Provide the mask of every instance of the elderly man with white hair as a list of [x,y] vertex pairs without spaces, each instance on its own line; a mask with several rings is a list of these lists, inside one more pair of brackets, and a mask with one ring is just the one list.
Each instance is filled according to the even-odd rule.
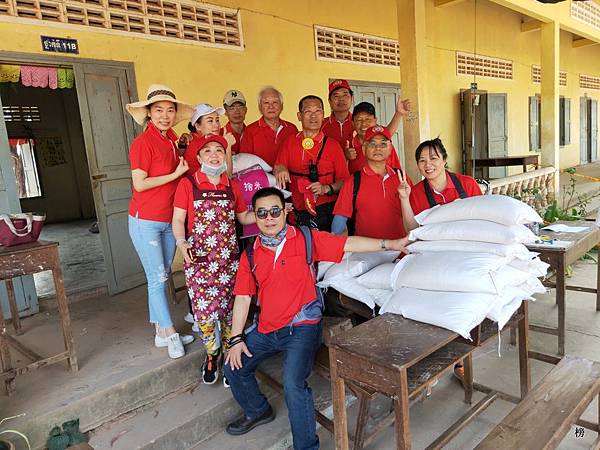
[[298,131],[297,127],[293,124],[280,118],[281,113],[283,109],[283,96],[277,89],[271,86],[267,86],[260,91],[258,95],[258,108],[262,115],[260,119],[248,125],[245,130],[240,145],[240,153],[249,153],[257,155],[270,165],[274,165],[280,145],[288,136],[295,135]]

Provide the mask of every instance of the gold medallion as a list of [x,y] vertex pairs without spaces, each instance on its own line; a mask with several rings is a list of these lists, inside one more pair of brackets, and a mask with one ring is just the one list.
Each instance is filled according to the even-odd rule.
[[314,141],[312,138],[308,137],[307,137],[302,140],[302,145],[303,149],[307,150],[311,150],[314,146]]

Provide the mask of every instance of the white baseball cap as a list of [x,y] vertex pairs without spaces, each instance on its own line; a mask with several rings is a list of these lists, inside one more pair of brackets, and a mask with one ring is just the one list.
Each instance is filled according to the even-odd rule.
[[192,116],[190,121],[193,126],[201,117],[215,112],[219,115],[225,115],[225,110],[221,107],[214,107],[209,104],[203,103],[204,104],[199,104],[195,106],[195,110]]
[[232,106],[234,103],[239,102],[243,104],[244,105],[246,105],[246,100],[242,92],[238,90],[233,89],[226,92],[223,99],[223,104],[227,106]]

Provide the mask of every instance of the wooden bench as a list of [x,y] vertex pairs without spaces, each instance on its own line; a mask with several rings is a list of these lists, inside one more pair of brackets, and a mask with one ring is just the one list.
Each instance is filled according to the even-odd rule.
[[476,448],[480,450],[512,449],[543,450],[556,449],[560,443],[575,423],[591,429],[599,434],[592,447],[596,450],[600,449],[600,425],[578,420],[593,399],[600,395],[600,363],[576,357],[566,356],[528,394],[492,431]]

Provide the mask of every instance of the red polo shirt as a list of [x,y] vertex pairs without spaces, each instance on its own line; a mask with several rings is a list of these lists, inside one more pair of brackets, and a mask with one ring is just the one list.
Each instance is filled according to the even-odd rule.
[[324,120],[321,130],[327,136],[337,140],[342,148],[344,148],[352,143],[354,130],[352,120],[352,114],[349,112],[346,118],[343,122],[339,122],[333,113],[329,117]]
[[[416,215],[425,210],[430,208],[424,188],[424,183],[428,182],[425,178],[411,188],[410,201],[413,212]],[[431,188],[434,199],[439,205],[449,203],[460,198],[460,196],[454,185],[449,175],[447,173],[447,187],[441,192],[436,192],[435,189]],[[481,189],[473,177],[455,173],[463,188],[467,196],[469,197],[482,195]]]
[[[209,181],[207,175],[198,170],[192,177],[197,188],[201,190],[226,190],[227,186],[231,186],[234,197],[234,209],[236,213],[241,213],[247,211],[247,207],[244,201],[240,186],[238,180],[230,180],[225,173],[221,175],[219,183],[215,185]],[[188,236],[192,232],[194,221],[189,219],[194,217],[194,199],[192,183],[188,177],[184,176],[179,181],[174,198],[174,206],[178,208],[187,210],[187,228]]]
[[240,152],[254,154],[260,157],[272,167],[274,164],[280,147],[287,137],[294,135],[298,132],[297,126],[280,118],[280,124],[279,128],[276,132],[265,122],[262,116],[258,121],[254,122],[247,126],[242,137],[240,145]]
[[[400,180],[395,170],[388,166],[386,167],[387,173],[383,177],[373,171],[367,164],[362,170],[359,190],[356,198],[355,235],[383,239],[397,239],[403,237],[407,234],[403,226],[400,198],[397,190]],[[350,218],[353,212],[352,205],[354,185],[354,177],[350,176],[344,183],[335,206],[333,214]],[[410,178],[406,180],[412,185]]]
[[[290,173],[292,198],[293,205],[298,210],[307,210],[304,201],[304,193],[298,188],[298,181],[304,177],[292,174],[293,172],[308,175],[310,160],[316,163],[318,154],[325,136],[321,131],[313,138],[315,146],[310,150],[306,150],[302,147],[303,133],[299,132],[294,136],[289,137],[282,145],[275,164],[285,166]],[[340,180],[345,180],[349,175],[345,158],[339,143],[334,139],[328,138],[318,164],[319,182],[323,185],[328,185]],[[337,199],[337,195],[321,195],[317,198],[316,205],[333,202]]]
[[[361,169],[367,165],[367,159],[363,151],[362,144],[356,135],[352,141],[352,147],[356,150],[357,156],[354,160],[348,160],[348,165],[349,173],[352,174],[357,171]],[[392,144],[392,151],[386,162],[390,167],[395,168],[401,168],[400,162],[395,148]]]
[[224,135],[227,131],[228,132],[232,133],[235,138],[235,142],[232,146],[232,155],[240,153],[240,146],[241,140],[245,130],[245,124],[242,133],[238,133],[238,132],[234,130],[229,121],[225,126],[220,128],[220,135]]
[[[262,333],[268,333],[279,329],[288,324],[304,305],[316,299],[315,283],[306,260],[306,254],[304,238],[301,231],[289,225],[283,248],[278,256],[275,252],[262,246],[258,238],[254,244],[254,258],[255,272],[251,272],[247,255],[244,250],[241,258],[234,290],[234,295],[254,295],[257,291],[257,282],[260,308],[258,331]],[[340,262],[343,256],[346,236],[338,236],[325,232],[312,230],[313,244],[313,261],[325,261]]]
[[[147,177],[157,177],[170,174],[174,172],[179,163],[179,158],[176,144],[177,136],[173,130],[169,129],[166,137],[149,121],[147,127],[132,143],[129,154],[131,170],[140,169],[147,173]],[[129,215],[146,220],[162,222],[171,222],[173,211],[173,200],[178,181],[177,179],[166,184],[140,192],[132,186],[133,193],[129,207]]]

